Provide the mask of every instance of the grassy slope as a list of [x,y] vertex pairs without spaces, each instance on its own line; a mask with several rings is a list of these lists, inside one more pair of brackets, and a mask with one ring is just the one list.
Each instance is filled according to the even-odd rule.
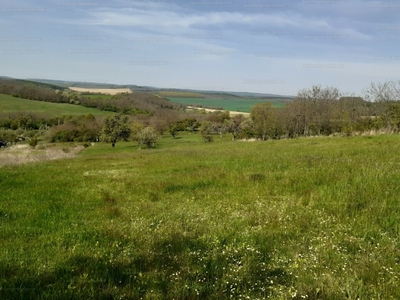
[[216,138],[214,143],[204,144],[197,135],[181,135],[181,139],[163,138],[158,149],[139,150],[131,143],[117,143],[116,149],[100,144],[87,149],[77,158],[1,169],[0,176],[2,195],[0,199],[0,299],[48,298],[53,299],[123,298],[138,299],[225,299],[229,298],[272,299],[316,299],[399,299],[400,253],[399,160],[400,136],[341,138],[316,138],[248,143],[230,141],[230,137]]
[[276,99],[259,99],[245,98],[223,99],[219,99],[197,98],[174,98],[168,97],[169,101],[180,103],[187,104],[199,104],[205,107],[223,107],[224,110],[236,111],[245,112],[249,112],[252,106],[257,103],[271,102],[273,106],[278,107],[284,107],[284,103]]
[[71,115],[85,115],[90,113],[94,115],[106,116],[112,114],[111,112],[103,111],[96,109],[83,107],[83,106],[67,104],[51,103],[32,100],[13,97],[9,95],[0,94],[0,113],[23,112],[45,113],[45,114],[57,116],[70,114]]

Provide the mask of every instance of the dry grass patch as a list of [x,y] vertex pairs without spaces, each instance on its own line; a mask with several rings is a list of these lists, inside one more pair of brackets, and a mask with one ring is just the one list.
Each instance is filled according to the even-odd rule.
[[42,149],[33,149],[26,145],[17,145],[5,149],[0,151],[0,167],[11,165],[15,165],[28,163],[48,160],[52,160],[75,157],[77,153],[78,153],[85,148],[81,146],[46,147]]

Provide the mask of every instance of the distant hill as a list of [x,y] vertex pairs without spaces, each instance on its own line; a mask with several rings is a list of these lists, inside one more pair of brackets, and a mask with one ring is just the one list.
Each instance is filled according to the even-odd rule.
[[160,88],[148,86],[140,86],[132,84],[126,85],[122,85],[106,83],[83,82],[73,81],[50,80],[48,79],[29,79],[29,80],[42,83],[64,87],[72,87],[95,88],[102,88],[106,89],[119,88],[128,88],[133,91],[148,92],[156,93],[163,92],[169,92],[192,93],[200,94],[207,98],[222,98],[226,99],[230,97],[252,98],[279,99],[283,101],[290,101],[295,97],[291,96],[274,94],[263,93],[241,92],[222,91],[204,90],[189,89],[167,88]]
[[[65,103],[71,105],[78,105],[91,108],[96,108],[103,111],[109,111],[117,113],[152,115],[166,113],[166,111],[176,110],[177,111],[181,110],[184,106],[180,104],[172,102],[166,99],[147,92],[134,91],[133,93],[117,95],[105,97],[96,97],[96,95],[85,95],[85,93],[76,93],[69,90],[65,82],[54,80],[45,80],[45,82],[7,78],[0,78],[0,94],[10,95],[18,98],[48,102],[57,103]],[[109,88],[115,87],[122,88],[122,86],[112,85]],[[97,85],[96,88],[103,88],[105,85]]]
[[17,86],[15,85],[21,86],[37,88],[42,88],[54,90],[62,90],[66,88],[64,86],[53,83],[49,83],[32,80],[15,79],[10,77],[0,76],[0,85],[10,85]]
[[134,85],[128,84],[130,85],[122,85],[107,83],[84,82],[72,81],[53,80],[47,79],[29,79],[29,80],[37,82],[56,85],[61,86],[65,88],[73,87],[86,88],[109,89],[124,89],[128,88],[132,91],[145,92],[153,92],[157,90],[156,88],[150,87],[146,87]]

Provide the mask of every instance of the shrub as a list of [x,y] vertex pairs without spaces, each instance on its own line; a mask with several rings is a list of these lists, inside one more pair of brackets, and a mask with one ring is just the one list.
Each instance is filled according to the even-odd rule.
[[29,144],[32,148],[35,148],[37,146],[38,142],[37,138],[35,137],[34,137],[30,139]]
[[213,141],[212,132],[212,126],[211,122],[207,121],[203,122],[200,128],[200,132],[202,136],[204,142],[211,142]]
[[158,138],[158,135],[154,128],[150,127],[146,127],[142,129],[138,137],[140,146],[141,145],[146,145],[147,148],[154,146]]

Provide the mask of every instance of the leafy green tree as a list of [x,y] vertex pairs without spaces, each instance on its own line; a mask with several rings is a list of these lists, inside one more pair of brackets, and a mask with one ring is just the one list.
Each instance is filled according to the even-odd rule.
[[225,131],[231,133],[232,135],[232,140],[235,140],[240,133],[242,129],[241,124],[244,122],[245,118],[242,114],[237,114],[239,115],[235,115],[233,118],[229,119],[225,119],[224,122]]
[[177,135],[180,130],[180,126],[179,128],[178,124],[174,124],[172,125],[168,128],[168,130],[169,132],[174,139],[175,139]]
[[101,137],[103,141],[112,143],[112,147],[115,147],[116,141],[123,140],[127,141],[131,133],[131,129],[129,125],[129,120],[128,116],[124,116],[119,114],[112,116],[106,117],[103,121],[102,133]]
[[197,131],[200,125],[195,118],[187,118],[179,122],[178,123],[182,131],[186,130],[189,131],[193,132]]
[[264,141],[267,139],[268,135],[268,130],[271,128],[272,124],[273,113],[272,112],[272,106],[270,102],[266,102],[264,103],[256,104],[252,106],[250,113],[250,116],[253,122],[254,129],[257,135],[260,139]]
[[204,142],[211,142],[213,141],[212,130],[212,123],[208,121],[203,121],[200,128],[200,132],[202,136]]
[[0,129],[10,129],[11,127],[12,120],[9,118],[3,118],[5,119],[0,119]]
[[138,121],[134,121],[130,126],[131,131],[131,135],[130,136],[131,140],[135,141],[136,143],[137,141],[140,146],[140,139],[139,139],[141,131],[146,127],[142,123]]
[[391,103],[389,107],[388,106],[388,111],[387,113],[391,121],[391,124],[397,132],[400,130],[400,103]]
[[156,131],[153,127],[144,127],[139,134],[138,139],[139,137],[139,143],[140,145],[144,145],[148,148],[150,148],[155,145],[155,144],[159,137]]
[[17,137],[17,136],[14,131],[10,130],[1,130],[0,133],[0,139],[9,143],[12,145]]

